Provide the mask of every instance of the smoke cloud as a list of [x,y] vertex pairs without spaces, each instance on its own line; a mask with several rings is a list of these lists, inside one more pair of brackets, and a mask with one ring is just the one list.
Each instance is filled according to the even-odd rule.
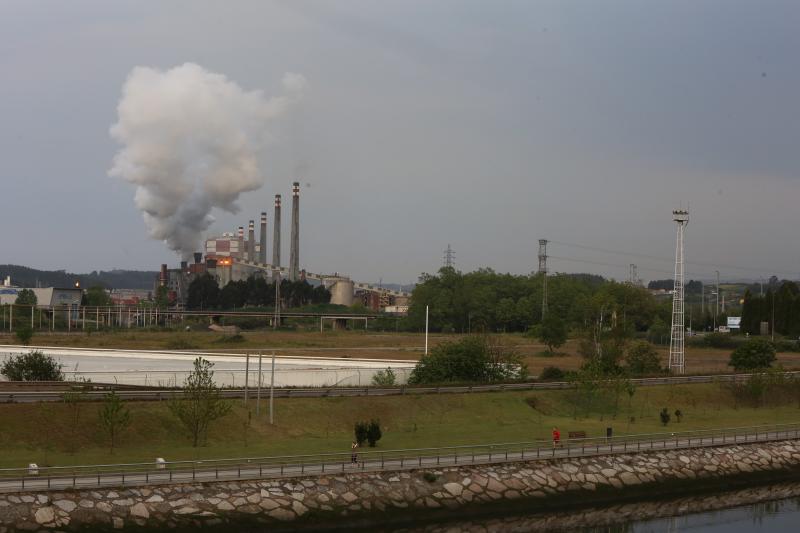
[[195,64],[187,63],[165,71],[144,67],[134,67],[125,82],[118,108],[118,121],[110,129],[110,135],[123,146],[114,158],[109,176],[122,178],[136,186],[135,205],[141,211],[151,237],[163,241],[186,260],[200,247],[201,236],[214,220],[212,211],[215,207],[234,214],[240,209],[236,202],[242,193],[259,189],[265,181],[259,167],[259,154],[270,138],[268,126],[300,97],[306,85],[303,75],[286,74],[283,79],[284,95],[268,98],[260,91],[247,92],[223,75],[210,72]]

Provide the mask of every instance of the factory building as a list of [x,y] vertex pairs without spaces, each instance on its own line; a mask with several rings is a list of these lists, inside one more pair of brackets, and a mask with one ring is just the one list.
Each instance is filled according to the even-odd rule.
[[[37,305],[44,306],[80,306],[83,292],[81,288],[77,287],[64,288],[52,287],[47,288],[27,288],[36,295],[37,301]],[[0,289],[0,305],[15,304],[19,292],[26,288],[12,285],[10,277],[7,277]]]
[[[179,306],[184,304],[188,298],[188,286],[195,277],[206,273],[215,278],[221,288],[230,282],[244,280],[254,276],[288,279],[294,281],[308,281],[313,284],[322,283],[331,293],[331,303],[350,307],[356,300],[375,311],[393,305],[407,305],[407,294],[374,287],[368,284],[357,284],[345,276],[311,274],[300,268],[299,209],[300,183],[296,181],[292,183],[292,196],[290,232],[289,261],[287,266],[281,266],[281,194],[276,194],[274,200],[273,238],[272,243],[268,242],[268,212],[263,210],[260,214],[260,236],[256,236],[255,219],[250,219],[246,231],[243,225],[234,232],[227,232],[205,239],[204,253],[194,253],[194,263],[182,262],[180,268],[170,269],[162,264],[157,286],[167,286],[170,302]],[[272,264],[268,263],[267,253],[270,243],[272,247]]]

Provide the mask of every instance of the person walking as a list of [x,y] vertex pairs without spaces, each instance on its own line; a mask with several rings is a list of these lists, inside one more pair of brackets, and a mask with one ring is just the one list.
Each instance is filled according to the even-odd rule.
[[558,428],[557,427],[553,427],[552,433],[553,447],[555,448],[559,446],[560,444],[560,440],[561,434]]
[[353,441],[351,445],[351,464],[356,465],[358,461],[357,450],[359,446],[357,442]]

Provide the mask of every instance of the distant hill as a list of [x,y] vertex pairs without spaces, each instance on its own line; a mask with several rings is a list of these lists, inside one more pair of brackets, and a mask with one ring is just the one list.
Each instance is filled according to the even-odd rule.
[[126,270],[96,271],[86,274],[69,273],[64,270],[49,271],[35,269],[18,265],[2,264],[0,268],[0,282],[11,275],[12,284],[25,287],[34,287],[38,286],[45,287],[53,286],[58,287],[72,287],[76,280],[80,282],[82,287],[87,288],[97,284],[110,289],[151,289],[158,274],[158,271],[140,271]]

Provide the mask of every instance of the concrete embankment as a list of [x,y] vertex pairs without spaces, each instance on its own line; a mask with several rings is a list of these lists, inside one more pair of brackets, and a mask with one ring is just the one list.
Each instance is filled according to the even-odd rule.
[[598,502],[714,487],[723,487],[732,483],[792,477],[800,473],[800,440],[746,445],[724,446],[632,454],[390,472],[359,472],[282,480],[156,486],[118,489],[6,494],[0,494],[0,533],[23,531],[65,531],[154,528],[195,530],[201,528],[244,531],[275,530],[318,529],[323,526],[353,527],[369,524],[386,524],[484,512],[504,507],[523,509],[527,512]]

